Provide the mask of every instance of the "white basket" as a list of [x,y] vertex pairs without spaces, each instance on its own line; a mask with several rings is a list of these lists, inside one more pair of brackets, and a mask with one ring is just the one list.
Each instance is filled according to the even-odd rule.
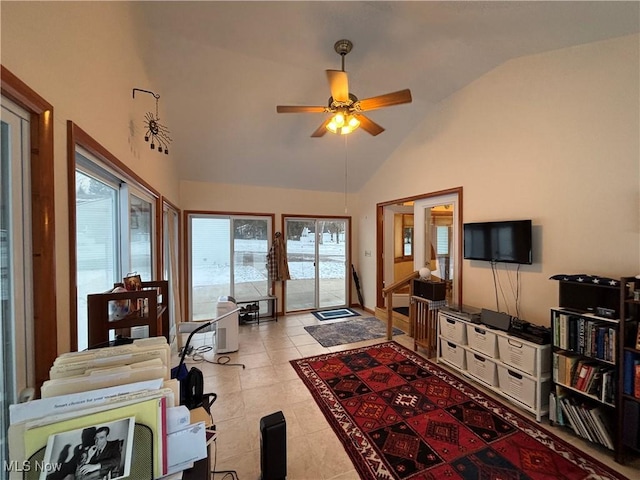
[[441,338],[441,355],[443,359],[447,361],[451,364],[461,369],[465,369],[465,351],[462,347],[451,342],[446,341]]
[[[500,359],[506,364],[514,368],[531,375],[536,375],[536,356],[537,348],[512,337],[498,337],[498,343]],[[542,358],[542,373],[549,372],[549,362],[546,362],[544,356]]]
[[497,341],[496,334],[486,328],[476,325],[468,324],[466,325],[467,335],[467,340],[469,347],[492,358],[498,358]]
[[467,371],[475,377],[485,383],[491,386],[497,386],[498,382],[497,371],[497,367],[494,362],[470,350],[466,350],[466,359]]
[[535,406],[536,382],[514,369],[509,369],[501,365],[498,365],[498,370],[499,388],[506,394],[532,408]]
[[439,327],[441,336],[459,345],[466,345],[467,342],[465,324],[461,322],[451,319],[443,315],[439,315]]

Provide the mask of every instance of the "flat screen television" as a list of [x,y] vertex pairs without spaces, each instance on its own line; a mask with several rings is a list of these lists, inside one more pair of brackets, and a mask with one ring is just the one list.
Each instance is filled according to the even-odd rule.
[[463,225],[464,233],[464,259],[525,264],[532,264],[532,220],[514,220],[510,221],[467,223]]

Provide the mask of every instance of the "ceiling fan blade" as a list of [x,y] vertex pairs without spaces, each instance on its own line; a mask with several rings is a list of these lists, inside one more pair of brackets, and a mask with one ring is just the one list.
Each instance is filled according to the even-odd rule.
[[343,102],[348,102],[349,98],[349,90],[347,72],[336,70],[326,70],[332,97],[334,101]]
[[277,113],[321,113],[325,111],[325,107],[321,106],[287,106],[277,105]]
[[356,117],[359,119],[361,128],[366,131],[373,136],[376,136],[384,131],[385,129],[364,115],[360,114]]
[[316,138],[324,136],[327,132],[326,126],[330,121],[332,117],[330,115],[313,133],[311,136]]
[[378,96],[360,100],[359,103],[361,111],[368,111],[378,109],[384,107],[406,103],[410,103],[412,100],[410,89],[405,89],[400,91],[390,93]]

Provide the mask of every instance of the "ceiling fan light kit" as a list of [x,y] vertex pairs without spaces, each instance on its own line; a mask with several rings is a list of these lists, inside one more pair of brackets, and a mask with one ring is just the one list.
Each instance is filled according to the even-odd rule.
[[331,93],[327,107],[315,106],[285,106],[279,105],[276,109],[278,113],[329,113],[333,115],[325,120],[321,126],[313,132],[312,137],[321,137],[328,131],[335,134],[346,135],[351,133],[360,127],[373,136],[379,135],[385,129],[363,114],[363,112],[400,104],[412,102],[411,91],[408,89],[360,100],[353,94],[349,92],[348,76],[344,68],[344,58],[353,48],[352,42],[344,38],[334,44],[334,50],[342,57],[342,70],[326,70],[327,77]]
[[345,135],[351,133],[355,130],[360,126],[360,122],[356,116],[342,111],[338,111],[333,117],[332,116],[329,122],[326,126],[326,129],[332,133],[336,134]]

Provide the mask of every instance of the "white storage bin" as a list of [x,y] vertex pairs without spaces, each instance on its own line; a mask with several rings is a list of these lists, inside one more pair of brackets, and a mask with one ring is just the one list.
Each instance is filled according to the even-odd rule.
[[465,369],[465,350],[460,346],[450,342],[441,339],[441,354],[442,358],[452,364],[461,369]]
[[531,408],[535,408],[536,383],[534,380],[527,377],[517,370],[513,369],[509,369],[501,365],[498,365],[498,370],[499,388],[506,394],[518,400]]
[[495,386],[498,384],[497,373],[497,367],[494,362],[470,350],[466,350],[466,359],[467,371],[475,377],[487,384],[491,386]]
[[496,334],[488,329],[477,325],[468,324],[466,325],[467,335],[467,343],[471,348],[492,358],[498,358],[497,341]]
[[441,314],[439,317],[439,327],[441,336],[459,345],[466,345],[467,342],[465,325],[464,323],[447,317]]
[[541,372],[536,372],[536,367],[538,347],[529,344],[519,339],[512,337],[503,337],[501,335],[498,339],[498,346],[500,359],[511,367],[532,375],[544,374],[550,371],[550,364],[549,355],[541,355]]

